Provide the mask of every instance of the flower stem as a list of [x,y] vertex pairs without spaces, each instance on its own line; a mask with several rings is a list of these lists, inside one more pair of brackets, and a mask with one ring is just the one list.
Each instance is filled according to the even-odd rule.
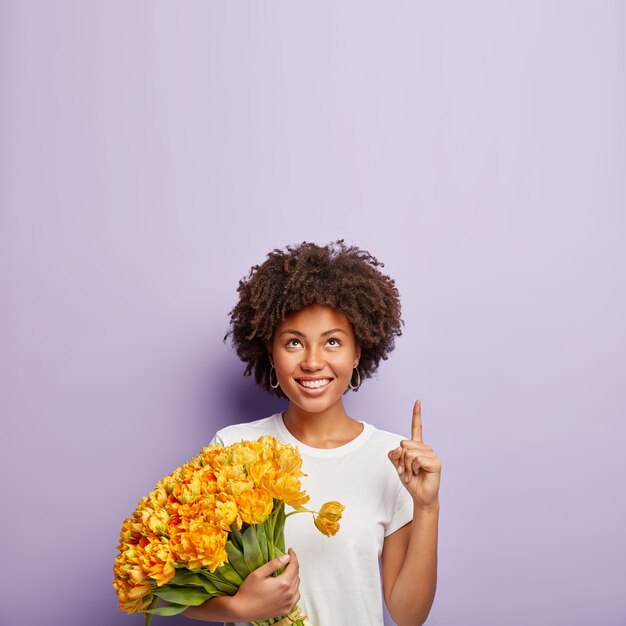
[[301,509],[303,510],[298,510],[290,511],[292,512],[286,514],[285,517],[286,518],[292,515],[300,513],[310,513],[314,515],[320,513],[317,511],[315,511],[307,509]]

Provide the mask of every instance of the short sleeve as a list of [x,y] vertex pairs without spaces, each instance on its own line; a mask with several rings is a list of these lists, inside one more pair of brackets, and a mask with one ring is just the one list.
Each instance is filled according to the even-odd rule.
[[393,512],[391,519],[385,528],[384,537],[388,536],[408,523],[412,521],[414,507],[413,500],[405,487],[398,481],[395,490],[395,494]]
[[209,445],[224,445],[221,435],[219,430],[213,437],[209,443]]

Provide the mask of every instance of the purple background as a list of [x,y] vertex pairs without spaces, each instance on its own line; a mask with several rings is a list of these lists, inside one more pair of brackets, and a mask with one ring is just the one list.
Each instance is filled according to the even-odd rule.
[[[408,433],[412,402],[423,399],[424,437],[443,459],[439,584],[428,626],[626,625],[626,554],[625,381],[626,6],[623,2],[588,1],[187,3],[4,0],[0,6],[0,242],[2,393],[2,552],[0,622],[3,626],[140,625],[142,620],[117,611],[111,571],[121,521],[158,479],[199,451],[221,425],[265,416],[281,407],[240,376],[243,368],[223,339],[238,280],[272,248],[307,240],[324,243],[342,236],[382,258],[402,293],[406,331],[377,377],[347,399],[349,413],[388,430]],[[154,624],[192,624],[181,617]]]

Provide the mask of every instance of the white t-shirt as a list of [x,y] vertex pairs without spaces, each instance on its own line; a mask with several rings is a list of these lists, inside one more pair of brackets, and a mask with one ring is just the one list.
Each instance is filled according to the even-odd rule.
[[[326,501],[339,501],[345,506],[339,532],[333,537],[326,537],[315,528],[311,514],[301,513],[289,517],[285,524],[285,545],[294,549],[298,557],[300,569],[300,606],[314,626],[383,626],[382,594],[379,561],[382,551],[384,538],[411,521],[413,514],[413,502],[386,453],[398,446],[402,437],[363,423],[365,429],[353,440],[338,448],[320,449],[305,445],[292,436],[285,426],[280,413],[270,417],[248,423],[229,426],[217,432],[212,442],[228,445],[244,440],[255,440],[264,435],[272,435],[283,443],[297,446],[303,459],[302,485],[310,497],[307,507],[316,511]],[[250,626],[240,622],[226,626]]]

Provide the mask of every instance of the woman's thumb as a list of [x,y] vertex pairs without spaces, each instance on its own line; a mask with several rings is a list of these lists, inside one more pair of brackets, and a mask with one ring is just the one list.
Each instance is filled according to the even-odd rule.
[[271,576],[275,572],[284,567],[288,564],[291,558],[290,554],[285,554],[268,562],[268,563],[259,568],[259,573],[264,577]]

